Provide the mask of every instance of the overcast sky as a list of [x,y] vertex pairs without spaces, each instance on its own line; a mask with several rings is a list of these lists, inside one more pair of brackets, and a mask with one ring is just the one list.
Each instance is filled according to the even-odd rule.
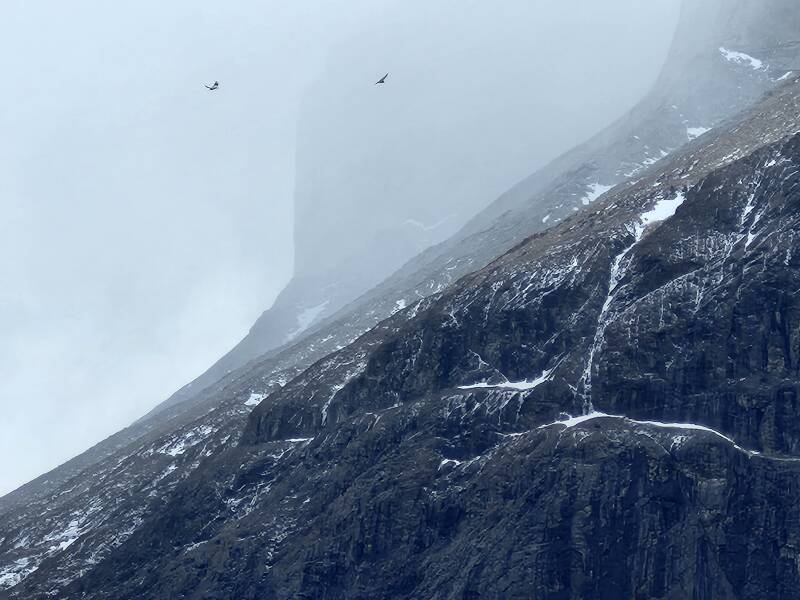
[[[288,2],[257,0],[120,0],[4,0],[0,15],[0,107],[0,495],[53,467],[136,419],[207,367],[239,339],[291,276],[295,171],[295,133],[299,114],[310,124],[336,119],[353,83],[330,78],[348,64],[370,81],[392,69],[408,94],[435,85],[420,104],[465,102],[466,109],[433,113],[441,131],[461,130],[466,122],[480,123],[482,151],[468,156],[480,166],[483,155],[495,157],[484,173],[474,165],[468,171],[475,184],[500,191],[623,112],[648,88],[662,62],[676,18],[678,0],[504,0],[295,0]],[[402,126],[415,112],[405,110],[392,127],[392,151],[373,169],[406,168],[419,142],[416,128]],[[438,139],[424,183],[444,189],[454,168],[435,168],[462,160],[465,136],[455,136],[450,146]],[[536,86],[507,84],[518,73],[528,73],[537,64]],[[318,152],[298,172],[312,172],[326,152]],[[575,104],[562,99],[582,95],[585,110],[576,116]],[[350,151],[355,176],[365,147]],[[331,86],[329,114],[318,81]],[[437,71],[419,72],[427,51]],[[217,78],[222,88],[212,95],[202,87]],[[607,77],[585,78],[605,63]],[[489,91],[476,99],[465,94],[481,86]],[[321,135],[320,145],[327,153],[331,139]],[[439,72],[448,66],[452,83]]]
[[[373,246],[405,233],[396,228],[410,219],[430,225],[441,223],[434,233],[443,236],[453,232],[483,206],[556,155],[566,151],[623,114],[646,92],[658,71],[674,28],[678,5],[677,0],[560,0],[556,3],[548,0],[440,0],[391,4],[365,29],[330,51],[324,71],[303,99],[299,127],[297,260],[299,269],[327,268],[349,253],[379,254]],[[364,84],[390,71],[386,88],[365,91]]]

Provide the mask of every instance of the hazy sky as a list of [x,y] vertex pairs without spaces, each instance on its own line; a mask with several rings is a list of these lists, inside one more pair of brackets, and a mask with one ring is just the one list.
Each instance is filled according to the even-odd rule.
[[[374,243],[416,233],[397,229],[410,218],[428,225],[442,223],[435,233],[450,234],[490,201],[559,153],[565,152],[623,114],[650,88],[673,32],[678,5],[677,0],[558,0],[519,0],[496,2],[481,0],[438,0],[426,2],[403,2],[388,7],[373,24],[330,52],[325,71],[303,100],[299,130],[298,191],[298,268],[318,268],[323,259],[334,263],[349,253],[375,255],[375,247],[364,252],[364,240]],[[363,85],[390,71],[387,87],[370,90]]]
[[[134,420],[207,367],[242,336],[291,275],[296,125],[301,106],[318,106],[325,121],[325,93],[314,82],[327,81],[347,63],[371,81],[387,69],[408,80],[420,64],[420,52],[411,52],[417,35],[439,69],[448,66],[471,82],[438,80],[423,102],[458,102],[460,93],[481,84],[490,91],[460,111],[437,110],[434,117],[444,132],[473,120],[493,135],[481,141],[495,158],[508,151],[508,169],[470,170],[476,181],[490,180],[492,189],[507,187],[571,143],[596,131],[617,108],[619,114],[650,84],[662,60],[677,13],[678,0],[573,0],[556,3],[549,0],[402,0],[308,0],[278,1],[144,0],[4,0],[0,15],[0,64],[3,80],[0,127],[0,495],[53,467]],[[618,57],[621,46],[648,43],[639,60],[608,64],[607,89],[579,85],[581,69],[596,68],[598,56]],[[540,65],[541,94],[515,94],[513,85],[500,85],[532,64]],[[393,126],[393,149],[386,162],[415,151],[414,126],[404,146],[402,122]],[[559,143],[533,133],[556,118],[571,130]],[[391,43],[374,50],[377,31],[400,31],[403,51],[393,56]],[[554,35],[574,51],[553,56],[549,69],[540,58],[552,49]],[[584,94],[587,107],[577,120],[573,104],[558,101],[568,94]],[[341,107],[351,81],[337,88],[333,80],[330,106]],[[222,88],[212,95],[201,86],[217,78]],[[436,155],[449,156],[448,144],[437,142]],[[414,85],[433,86],[432,71]],[[463,135],[452,140],[452,150],[464,145]],[[360,146],[349,155],[357,162],[364,151]],[[398,119],[413,119],[413,111],[400,111]],[[452,177],[452,169],[442,168],[440,178]],[[604,29],[588,36],[594,22]]]

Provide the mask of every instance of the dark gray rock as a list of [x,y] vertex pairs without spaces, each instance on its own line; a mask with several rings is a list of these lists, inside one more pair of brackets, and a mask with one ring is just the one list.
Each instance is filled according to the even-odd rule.
[[[793,81],[735,123],[679,154],[637,182],[616,189],[588,211],[528,239],[475,274],[401,312],[275,391],[251,413],[239,445],[208,456],[107,558],[65,588],[67,595],[89,598],[169,597],[210,598],[581,598],[748,599],[800,597],[800,474],[797,364],[800,353],[800,171],[800,138],[783,119],[797,113],[798,85]],[[35,593],[37,572],[17,587]]]

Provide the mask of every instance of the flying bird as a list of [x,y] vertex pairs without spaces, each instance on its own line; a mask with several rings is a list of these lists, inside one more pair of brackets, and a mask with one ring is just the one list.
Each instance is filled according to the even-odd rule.
[[380,80],[377,81],[375,85],[382,84],[384,84],[389,74],[388,72],[387,74],[383,76]]
[[220,82],[216,81],[210,86],[206,85],[204,86],[209,90],[213,91],[218,89],[219,85],[219,83]]

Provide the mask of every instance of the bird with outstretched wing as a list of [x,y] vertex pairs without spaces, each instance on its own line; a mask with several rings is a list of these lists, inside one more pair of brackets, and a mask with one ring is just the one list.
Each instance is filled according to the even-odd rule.
[[390,73],[386,73],[382,78],[375,83],[375,85],[384,84],[385,84],[387,78],[389,74]]

